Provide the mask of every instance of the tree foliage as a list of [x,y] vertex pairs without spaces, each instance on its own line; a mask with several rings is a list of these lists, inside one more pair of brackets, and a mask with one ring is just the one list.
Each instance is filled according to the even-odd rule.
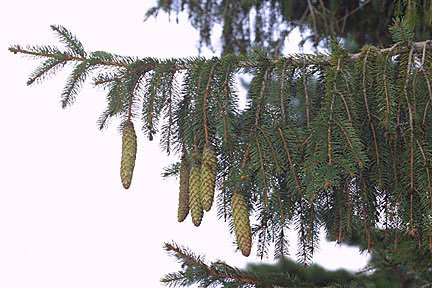
[[[395,287],[429,287],[432,280],[432,276],[429,271],[415,271],[399,258],[394,263],[386,254],[385,245],[373,248],[371,262],[364,270],[354,273],[341,269],[334,271],[329,271],[315,264],[307,266],[297,263],[285,257],[280,258],[276,264],[249,264],[243,269],[235,268],[224,262],[220,261],[208,263],[202,255],[197,255],[187,248],[180,246],[175,243],[165,243],[164,247],[167,252],[178,260],[182,267],[181,271],[166,275],[161,281],[170,287],[185,286],[197,284],[201,287],[273,287],[277,288],[290,287],[315,288],[320,287],[332,287],[337,288],[349,287],[353,288],[368,287],[380,288]],[[417,255],[420,261],[426,257]],[[413,255],[405,254],[405,259]]]
[[[102,51],[89,52],[68,30],[59,26],[51,26],[67,49],[48,46],[10,47],[9,51],[45,60],[30,77],[28,85],[43,80],[68,64],[72,64],[74,68],[61,95],[63,109],[73,103],[83,82],[92,75],[94,85],[104,87],[107,92],[107,107],[98,120],[101,129],[107,126],[112,117],[122,118],[122,128],[133,121],[151,141],[157,133],[163,148],[169,153],[174,152],[190,166],[201,170],[201,179],[211,179],[216,172],[218,215],[227,220],[235,233],[252,233],[260,257],[267,256],[269,244],[275,243],[275,258],[286,257],[288,248],[287,229],[294,226],[298,233],[298,257],[305,263],[309,263],[318,245],[318,233],[323,227],[331,239],[341,242],[361,242],[364,248],[372,251],[384,243],[383,259],[387,259],[386,253],[391,253],[392,259],[406,249],[424,256],[421,267],[409,267],[425,274],[432,265],[432,85],[432,41],[415,42],[416,34],[408,18],[396,18],[390,30],[395,45],[384,49],[365,45],[358,54],[350,54],[336,41],[332,41],[330,54],[306,54],[275,56],[257,48],[243,55],[226,54],[219,58],[156,59],[121,56]],[[236,79],[243,74],[251,75],[245,108],[238,106],[241,99]],[[231,197],[241,197],[236,203],[251,214],[252,222],[243,211],[233,225]],[[190,206],[195,226],[200,224],[203,211],[199,212],[200,203],[195,200]],[[178,162],[167,169],[166,175],[178,174],[182,167]],[[194,192],[203,183],[195,178],[188,185]],[[211,284],[215,275],[207,273],[206,285]],[[211,153],[215,153],[217,163],[213,166],[213,160]],[[212,165],[203,170],[206,162]],[[177,274],[169,276],[176,281]],[[224,282],[226,287],[236,287]]]
[[282,51],[286,38],[294,28],[300,28],[303,36],[301,44],[311,39],[315,46],[328,42],[332,36],[345,40],[346,46],[355,52],[365,45],[374,45],[380,47],[385,47],[392,44],[391,34],[388,30],[388,26],[392,24],[393,18],[405,15],[410,23],[415,27],[416,39],[421,40],[431,39],[432,13],[432,1],[428,0],[317,0],[243,0],[239,1],[219,0],[215,1],[209,0],[202,1],[190,0],[159,0],[154,8],[147,10],[146,18],[157,15],[159,11],[174,13],[186,12],[192,25],[200,31],[200,45],[211,47],[219,44],[211,43],[211,37],[218,23],[222,30],[221,36],[223,53],[247,53],[253,46],[265,47],[267,51],[278,52]]

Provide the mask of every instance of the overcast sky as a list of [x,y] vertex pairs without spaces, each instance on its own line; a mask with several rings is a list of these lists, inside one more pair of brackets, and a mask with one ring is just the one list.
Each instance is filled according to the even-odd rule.
[[[104,91],[87,85],[73,106],[65,110],[60,107],[60,95],[67,76],[68,69],[42,84],[26,87],[26,79],[39,62],[9,53],[6,49],[13,44],[58,44],[48,25],[57,24],[65,26],[81,40],[88,51],[103,50],[123,55],[165,57],[183,57],[197,55],[197,34],[184,18],[179,25],[164,16],[143,23],[144,13],[155,1],[60,1],[39,0],[35,1],[2,1],[0,5],[0,124],[1,130],[0,155],[0,287],[9,288],[41,287],[46,288],[111,288],[160,287],[159,277],[180,267],[162,249],[163,242],[173,240],[197,252],[206,254],[208,260],[220,259],[234,265],[243,266],[249,261],[258,261],[253,255],[245,259],[233,246],[234,237],[229,235],[227,224],[217,220],[215,208],[206,214],[200,227],[195,229],[188,217],[184,223],[177,223],[178,184],[176,179],[163,180],[160,175],[163,167],[177,159],[166,157],[159,147],[157,141],[149,142],[143,134],[138,133],[138,152],[132,185],[127,191],[122,188],[119,175],[121,148],[121,137],[117,131],[118,122],[113,121],[107,130],[98,131],[96,121],[106,105]],[[316,254],[315,261],[332,269],[343,267],[354,270],[365,264],[366,255],[359,256],[356,249],[345,249],[333,243],[321,245],[321,253]],[[292,255],[295,255],[295,242],[292,242]]]

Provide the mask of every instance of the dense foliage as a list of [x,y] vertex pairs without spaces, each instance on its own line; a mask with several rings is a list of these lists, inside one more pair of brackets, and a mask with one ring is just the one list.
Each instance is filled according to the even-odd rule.
[[208,263],[202,255],[197,255],[188,249],[173,243],[166,243],[163,248],[182,264],[182,271],[166,275],[161,281],[171,287],[192,285],[197,283],[201,287],[213,287],[217,285],[224,287],[270,287],[281,288],[285,287],[312,288],[323,287],[354,288],[421,287],[428,288],[432,280],[432,273],[428,271],[418,272],[400,258],[407,258],[417,257],[420,262],[426,259],[427,255],[422,255],[411,250],[406,254],[400,255],[394,258],[386,253],[385,245],[373,248],[371,263],[364,269],[355,273],[341,269],[334,271],[329,271],[315,264],[306,266],[295,262],[285,257],[280,258],[275,264],[249,264],[243,269],[235,268],[224,262],[220,261]]
[[[309,263],[318,244],[318,232],[324,228],[331,240],[356,244],[375,253],[384,265],[396,271],[404,288],[410,283],[406,273],[412,272],[423,280],[432,267],[432,40],[415,42],[416,33],[409,18],[396,18],[390,30],[395,45],[384,49],[365,45],[358,54],[350,54],[336,41],[332,41],[330,54],[306,54],[278,56],[256,48],[243,55],[226,54],[220,58],[157,59],[118,56],[104,51],[88,52],[77,38],[62,26],[51,26],[67,49],[50,46],[9,47],[9,51],[44,60],[30,77],[28,84],[39,82],[68,64],[75,65],[62,93],[62,104],[64,108],[72,104],[86,78],[93,75],[93,83],[107,90],[107,107],[97,123],[102,130],[112,117],[122,118],[121,128],[123,135],[121,175],[125,189],[131,184],[137,146],[134,124],[151,140],[158,133],[163,148],[169,153],[177,153],[180,161],[167,168],[165,175],[180,174],[181,192],[179,207],[179,221],[184,221],[189,211],[196,226],[200,224],[205,211],[211,208],[215,187],[219,217],[228,221],[237,238],[237,244],[244,255],[249,255],[252,237],[256,244],[258,257],[266,257],[270,243],[275,245],[275,257],[282,258],[287,255],[288,246],[287,231],[290,226],[298,231],[298,257],[305,263]],[[248,88],[245,107],[238,105],[242,99],[238,91],[237,79],[240,74],[253,77]],[[210,281],[212,274],[206,269],[200,280]],[[172,282],[190,281],[188,273]],[[243,282],[234,287],[254,284]],[[416,254],[418,258],[404,258]]]
[[171,13],[187,12],[192,25],[199,30],[201,46],[218,47],[220,43],[211,43],[211,35],[216,32],[217,24],[222,29],[221,42],[223,53],[245,53],[255,46],[264,47],[271,52],[280,52],[286,43],[285,39],[293,29],[298,28],[302,31],[303,37],[302,43],[312,39],[314,45],[322,44],[326,46],[331,37],[343,38],[346,45],[352,52],[356,52],[363,46],[368,44],[380,47],[385,47],[391,45],[392,41],[391,35],[388,30],[388,26],[392,24],[393,18],[405,15],[415,28],[416,39],[421,40],[431,39],[432,17],[432,1],[428,0],[317,0],[243,0],[239,1],[219,0],[206,0],[202,1],[190,0],[159,0],[156,6],[147,12],[147,17],[155,15],[160,11]]

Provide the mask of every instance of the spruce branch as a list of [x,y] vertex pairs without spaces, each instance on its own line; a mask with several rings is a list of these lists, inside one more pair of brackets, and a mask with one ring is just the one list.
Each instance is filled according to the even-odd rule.
[[306,119],[306,123],[308,129],[310,126],[310,101],[308,92],[308,88],[307,81],[305,73],[305,68],[302,68],[301,71],[304,92],[305,98]]
[[288,147],[288,145],[283,132],[280,126],[278,126],[277,129],[280,136],[283,142],[283,148],[289,163],[291,173],[295,182],[296,188],[300,195],[302,194],[302,189],[300,185],[300,181],[298,175],[299,175],[298,172],[297,172],[293,162],[293,158],[290,151]]
[[210,71],[208,75],[208,80],[206,85],[204,89],[203,98],[203,109],[202,107],[203,113],[203,122],[205,139],[205,143],[208,144],[209,142],[209,135],[207,121],[207,99],[210,94],[211,85],[213,78],[216,64],[212,64],[214,65],[211,65]]
[[[202,257],[194,255],[194,254],[186,249],[175,244],[165,243],[164,245],[164,249],[171,254],[177,258],[182,263],[186,266],[186,270],[191,267],[191,269],[196,268],[203,272],[205,275],[213,277],[217,280],[231,279],[236,282],[253,285],[257,284],[258,282],[252,275],[248,275],[245,273],[241,273],[240,270],[229,269],[229,273],[221,271],[221,269],[215,269],[215,267],[221,267],[220,262],[216,262],[209,266],[210,265],[205,264]],[[161,278],[161,282],[166,283],[173,281],[177,281],[178,279],[171,277],[166,277],[162,279]],[[198,283],[204,279],[197,277],[192,283]],[[224,265],[224,269],[229,266]],[[187,274],[187,271],[183,274],[183,275]],[[179,279],[183,279],[180,276]]]
[[69,48],[70,52],[82,57],[86,57],[86,53],[82,44],[72,33],[65,28],[59,25],[51,25],[51,29],[56,33],[60,40],[62,42]]
[[28,87],[29,86],[36,82],[41,81],[42,81],[51,74],[55,74],[58,70],[59,69],[63,67],[66,63],[65,59],[60,58],[60,59],[53,58],[49,58],[38,67],[30,76],[27,82]]
[[[413,42],[408,46],[401,42],[389,48],[379,49],[368,45],[356,54],[349,54],[335,42],[329,55],[298,54],[283,56],[270,56],[257,49],[246,55],[230,55],[209,59],[194,57],[169,60],[121,56],[102,51],[84,52],[82,44],[68,31],[56,26],[54,31],[68,47],[66,51],[51,46],[9,47],[10,52],[44,60],[30,77],[28,84],[40,82],[67,64],[74,66],[62,94],[63,107],[72,104],[85,80],[92,76],[94,85],[99,85],[107,91],[107,107],[98,120],[99,129],[105,127],[112,117],[122,117],[123,121],[141,119],[143,132],[148,132],[149,138],[161,128],[161,142],[168,154],[172,146],[177,154],[183,150],[200,155],[204,146],[210,142],[217,151],[219,171],[216,186],[222,188],[219,215],[229,215],[229,199],[233,192],[240,187],[257,223],[252,229],[258,243],[258,255],[265,256],[269,243],[278,243],[278,253],[282,255],[286,235],[283,230],[286,223],[293,221],[299,232],[299,254],[306,263],[310,260],[318,242],[317,232],[324,225],[335,240],[344,241],[354,236],[363,238],[371,248],[375,240],[371,232],[376,225],[402,230],[407,226],[422,252],[430,253],[426,244],[431,240],[432,222],[424,217],[431,213],[432,175],[430,164],[432,160],[432,128],[431,55],[432,41]],[[247,83],[247,107],[239,110],[236,77],[245,72],[252,76],[251,84]],[[213,267],[206,265],[197,270],[201,276],[209,274]],[[322,17],[329,12],[313,7],[317,17]],[[179,281],[188,281],[182,273],[171,276]],[[209,275],[209,281],[221,281],[215,275]],[[363,228],[354,233],[355,225]]]
[[[15,54],[21,54],[44,58],[52,58],[63,57],[66,62],[72,61],[77,62],[96,60],[92,62],[96,65],[111,67],[127,67],[134,58],[119,56],[115,57],[111,60],[103,59],[99,57],[95,58],[98,51],[90,53],[90,57],[85,54],[74,55],[73,53],[63,52],[53,47],[33,47],[23,48],[19,45],[9,47],[9,51]],[[332,60],[330,56],[323,54],[293,54],[293,55],[282,57],[287,59],[287,62],[297,66],[306,65],[328,65]],[[264,63],[250,59],[246,59],[245,56],[239,56],[227,55],[227,57],[237,58],[236,65],[239,68],[253,68],[258,67]],[[196,65],[197,59],[181,59],[171,68],[175,71],[187,70],[191,69]],[[379,53],[392,55],[396,55],[410,50],[409,48],[402,46],[398,43],[393,46],[388,48],[378,49]],[[411,46],[416,52],[423,51],[424,47],[430,48],[432,45],[432,40],[424,40],[426,41],[413,42]],[[143,60],[143,65],[139,66],[141,71],[150,71],[156,69],[157,63],[148,63]],[[361,53],[347,54],[347,59],[354,61],[361,56]],[[274,59],[265,65],[275,66],[280,59]],[[101,84],[98,80],[95,84]]]
[[281,170],[281,166],[279,162],[275,148],[272,142],[267,134],[267,132],[262,129],[262,128],[258,126],[257,129],[264,138],[267,143],[269,148],[270,148],[271,154],[273,158],[275,166],[276,172],[280,172]]
[[362,63],[362,70],[361,87],[363,96],[364,104],[366,109],[367,115],[367,121],[370,127],[372,135],[374,146],[376,166],[377,166],[378,180],[379,186],[381,186],[382,180],[382,176],[380,158],[380,154],[379,147],[377,139],[376,130],[373,122],[373,118],[370,109],[368,101],[367,86],[366,80],[367,78],[366,74],[367,72],[369,61],[368,57],[371,52],[372,47],[367,47]]
[[132,117],[132,110],[134,102],[135,96],[135,91],[143,75],[139,74],[140,75],[135,75],[132,79],[132,83],[131,88],[129,91],[128,112],[127,110],[127,121],[130,121]]
[[179,286],[189,286],[193,284],[200,284],[200,287],[250,287],[283,288],[298,287],[323,288],[338,287],[337,284],[343,282],[350,284],[362,284],[362,276],[355,275],[343,270],[333,272],[327,271],[316,265],[308,267],[293,262],[286,258],[281,258],[277,263],[272,265],[266,264],[250,264],[244,269],[239,269],[221,261],[217,261],[207,264],[203,261],[203,257],[196,255],[191,251],[174,243],[165,243],[164,248],[169,254],[177,258],[182,265],[182,269],[177,272],[167,274],[160,280],[163,284],[174,287]]
[[264,202],[265,208],[268,208],[268,201],[269,187],[267,181],[268,181],[266,175],[266,166],[264,162],[264,158],[261,145],[257,137],[255,142],[258,156],[257,160],[259,164],[259,168],[261,176],[262,182],[262,197]]
[[410,233],[413,233],[414,229],[413,205],[414,189],[415,191],[414,174],[415,174],[414,169],[414,123],[413,108],[410,101],[408,93],[408,88],[409,82],[410,72],[412,68],[412,60],[414,49],[415,48],[411,47],[408,56],[407,66],[405,76],[403,88],[403,92],[405,97],[406,103],[408,110],[409,123],[410,131],[410,137],[409,152],[410,156],[409,165],[409,184],[410,206],[410,214],[409,219],[410,229]]
[[62,98],[61,102],[62,104],[62,108],[69,106],[74,102],[75,98],[78,93],[81,86],[84,82],[87,76],[90,72],[92,68],[93,64],[88,61],[84,61],[78,64],[77,64],[75,68],[72,72],[68,80],[67,81],[62,93]]

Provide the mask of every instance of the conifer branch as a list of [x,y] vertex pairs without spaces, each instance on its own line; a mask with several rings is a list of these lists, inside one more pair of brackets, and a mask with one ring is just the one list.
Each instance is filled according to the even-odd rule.
[[[427,74],[424,68],[425,53],[426,49],[424,49],[423,52],[421,66],[419,69],[423,75],[427,85],[427,88],[429,97],[429,101],[427,102],[427,106],[431,105],[432,103],[432,89],[431,80],[429,76]],[[425,125],[426,114],[428,110],[429,109],[425,109],[423,120],[423,125]],[[426,47],[426,45],[423,46]]]
[[410,209],[410,214],[409,218],[410,228],[410,232],[413,233],[414,229],[414,223],[413,200],[415,187],[414,186],[414,128],[413,109],[411,105],[411,101],[410,101],[408,93],[409,77],[411,69],[412,59],[414,50],[412,46],[408,55],[407,69],[405,75],[405,79],[403,88],[403,92],[405,97],[406,103],[408,110],[409,123],[410,129],[410,136],[409,153],[410,157],[409,164],[409,174],[410,182],[409,180]]
[[[121,68],[122,67],[127,67],[131,64],[126,62],[115,59],[111,60],[95,59],[88,56],[75,56],[67,52],[55,52],[47,50],[43,50],[28,48],[22,48],[20,45],[10,46],[8,50],[13,53],[45,58],[52,58],[63,57],[65,62],[81,62],[93,60],[92,63],[96,65]],[[295,55],[285,56],[288,62],[296,66],[307,65],[312,65],[323,66],[328,65],[331,61],[331,57],[323,54],[293,54]],[[262,63],[255,61],[245,59],[245,56],[237,56],[229,55],[229,57],[237,58],[236,65],[239,68],[252,68],[259,67]],[[388,48],[379,49],[378,52],[382,54],[396,55],[411,50],[406,47],[402,46],[398,43]],[[174,71],[179,71],[192,69],[195,66],[194,61],[181,60],[170,68]],[[432,40],[424,40],[426,41],[413,42],[411,46],[415,51],[423,51],[424,47],[428,48],[432,47]],[[156,63],[144,63],[139,67],[143,71],[150,71],[155,69],[157,65]],[[361,56],[361,51],[360,53],[348,54],[346,58],[353,62]],[[266,65],[276,65],[279,60],[278,59],[274,59]],[[105,81],[98,81],[94,84],[101,84]]]
[[[209,266],[202,261],[199,257],[195,257],[191,254],[186,252],[180,247],[174,244],[165,243],[164,248],[167,252],[173,253],[183,262],[188,265],[194,266],[198,268],[206,274],[220,280],[225,279],[231,279],[237,282],[253,285],[257,284],[259,282],[250,275],[242,275],[239,273],[225,273],[219,270],[214,269],[215,265]],[[177,279],[163,279],[160,281],[165,282],[177,280]],[[196,279],[196,282],[198,282],[203,279]],[[230,272],[235,272],[234,270]]]
[[285,123],[287,120],[285,108],[285,98],[284,96],[286,95],[285,86],[285,79],[286,79],[285,75],[286,65],[286,61],[283,61],[283,65],[281,69],[280,82],[279,92],[280,94],[280,101],[281,117],[283,122]]
[[[222,118],[223,122],[223,137],[224,141],[227,145],[229,153],[232,154],[233,152],[232,150],[233,146],[231,142],[232,137],[230,137],[228,129],[228,121],[227,112],[225,108],[223,107],[221,102],[218,97],[215,97],[217,102],[218,107],[221,113]],[[227,88],[228,90],[228,87],[226,83],[223,84],[224,88],[224,95],[227,95],[228,93]]]
[[54,71],[56,67],[60,66],[63,64],[64,65],[66,61],[63,59],[53,59],[49,58],[51,59],[46,60],[30,77],[27,82],[28,87],[34,83],[34,82],[40,80],[49,73]]
[[257,129],[257,128],[260,124],[261,115],[264,104],[265,95],[268,77],[269,77],[269,69],[265,69],[264,74],[263,76],[262,76],[260,89],[257,100],[255,117],[255,127],[252,129]]
[[[347,145],[348,145],[351,150],[355,151],[352,141],[347,130],[344,126],[340,121],[337,121],[335,122],[342,132],[346,140]],[[355,160],[359,167],[362,168],[364,164],[362,160],[356,152],[355,156]],[[353,176],[354,176],[354,173],[353,172],[349,173]],[[351,169],[345,169],[348,171]]]
[[279,163],[279,161],[277,157],[277,154],[273,145],[267,134],[262,128],[258,126],[257,128],[258,130],[263,136],[268,145],[269,149],[270,147],[271,154],[273,158],[276,170],[276,171],[280,171],[281,167]]
[[249,143],[246,149],[244,154],[243,159],[241,162],[241,168],[244,169],[246,165],[247,161],[249,158],[250,151],[251,145],[250,143]]
[[297,189],[301,196],[302,193],[301,192],[302,190],[300,185],[300,181],[298,177],[298,174],[295,167],[293,162],[291,153],[289,149],[282,130],[278,125],[277,129],[281,138],[283,143],[283,147],[288,160],[291,172],[294,180],[295,180],[295,184]]
[[82,57],[86,57],[86,53],[82,44],[75,36],[66,29],[64,27],[56,25],[51,25],[51,29],[58,35],[62,43],[63,42],[69,48],[71,52],[76,54]]
[[264,204],[267,209],[268,207],[268,194],[269,190],[268,189],[267,180],[263,155],[261,147],[261,145],[258,140],[258,138],[257,137],[255,142],[258,154],[258,160],[260,167],[260,171],[263,183],[263,194]]
[[88,62],[87,60],[76,65],[75,69],[74,69],[66,83],[66,85],[63,90],[61,104],[62,102],[62,108],[65,108],[73,103],[74,100],[79,91],[78,91],[80,87],[84,82],[88,73],[89,73],[93,65],[93,64]]
[[[306,81],[307,81],[306,76],[304,70],[306,68],[302,68],[301,70],[302,78],[305,100],[306,119],[306,125],[308,129],[310,126],[310,98],[308,93],[308,89]],[[309,3],[310,0],[308,0]]]
[[[229,107],[225,107],[221,102],[219,98],[220,97],[216,97],[216,100],[223,119],[223,130],[224,140],[227,145],[229,154],[233,154],[233,146],[232,141],[234,137],[231,135],[228,129],[229,116]],[[229,63],[226,68],[226,72],[225,72],[222,86],[223,88],[223,97],[224,103],[229,103],[231,94],[230,91],[230,76],[233,71],[232,70],[232,63]]]
[[208,98],[211,87],[211,83],[213,79],[215,67],[216,64],[212,64],[211,67],[208,77],[208,79],[203,95],[203,123],[204,127],[205,143],[207,144],[209,141],[209,135],[207,123],[207,98]]
[[385,62],[386,63],[385,66],[384,72],[382,75],[382,79],[383,83],[382,84],[384,88],[385,105],[385,109],[384,125],[385,128],[388,128],[389,124],[390,106],[390,93],[388,85],[388,81],[386,73],[387,69],[387,55]]
[[364,103],[366,109],[367,117],[367,121],[370,127],[372,135],[374,146],[376,166],[377,167],[378,183],[380,187],[382,184],[381,166],[380,159],[380,155],[378,143],[375,128],[369,106],[368,99],[366,84],[367,74],[366,76],[367,69],[367,65],[369,60],[368,57],[372,47],[368,47],[365,53],[362,65],[362,80],[361,85]]
[[432,169],[430,161],[426,155],[426,153],[424,149],[418,140],[416,140],[417,146],[418,147],[422,157],[423,163],[423,165],[426,171],[427,179],[427,190],[429,193],[429,202],[431,208],[432,206],[432,173],[431,169]]
[[327,153],[328,169],[331,169],[332,164],[333,160],[333,153],[332,134],[333,114],[334,105],[335,99],[335,94],[333,94],[332,97],[330,106],[329,111],[329,115],[327,125]]
[[[173,88],[171,87],[168,92],[168,101],[167,99],[168,105],[168,124],[166,140],[166,151],[169,156],[171,149],[171,140],[172,128],[174,124],[173,113]],[[174,82],[174,73],[172,73],[171,76],[170,82]],[[183,150],[182,153],[185,154],[185,150]],[[182,148],[183,149],[185,149],[184,144]]]
[[[206,59],[199,57],[163,60],[151,58],[124,57],[101,51],[85,52],[81,43],[69,31],[56,27],[55,31],[66,45],[66,52],[50,46],[34,46],[23,49],[18,44],[9,48],[11,52],[45,60],[30,77],[28,84],[38,82],[67,64],[75,65],[62,93],[62,102],[64,107],[72,103],[87,77],[94,75],[93,84],[100,85],[107,90],[107,107],[98,120],[99,128],[105,127],[111,117],[120,116],[125,121],[140,118],[144,132],[148,130],[150,140],[161,124],[161,143],[169,154],[172,146],[178,152],[184,149],[198,153],[210,140],[218,152],[218,164],[223,181],[216,183],[223,191],[220,211],[225,215],[229,205],[229,196],[239,184],[239,172],[242,185],[247,191],[247,205],[254,210],[258,223],[253,230],[258,239],[258,254],[263,256],[271,242],[284,243],[283,225],[287,219],[293,219],[299,231],[299,253],[305,261],[310,260],[317,243],[317,230],[322,224],[339,240],[352,236],[348,230],[359,224],[364,226],[358,233],[370,248],[376,240],[371,233],[375,226],[408,227],[416,241],[422,241],[421,252],[430,253],[426,248],[432,226],[423,215],[430,215],[432,176],[431,168],[432,134],[431,118],[432,92],[430,77],[432,41],[413,42],[410,47],[400,43],[385,49],[366,47],[358,54],[349,54],[334,42],[332,52],[327,55],[298,54],[271,58],[259,49],[247,55],[226,55],[219,58]],[[249,72],[253,77],[248,89],[248,104],[245,110],[239,110],[235,83],[236,75]],[[395,32],[395,36],[408,35],[409,29],[403,27]],[[187,281],[182,273],[170,275],[177,281]],[[327,13],[313,7],[317,16],[322,17]],[[179,80],[179,91],[173,88]]]
[[134,100],[135,94],[134,96],[135,90],[141,79],[143,75],[136,75],[133,79],[132,85],[132,89],[129,90],[129,95],[127,116],[127,121],[130,121],[132,117],[132,108]]

